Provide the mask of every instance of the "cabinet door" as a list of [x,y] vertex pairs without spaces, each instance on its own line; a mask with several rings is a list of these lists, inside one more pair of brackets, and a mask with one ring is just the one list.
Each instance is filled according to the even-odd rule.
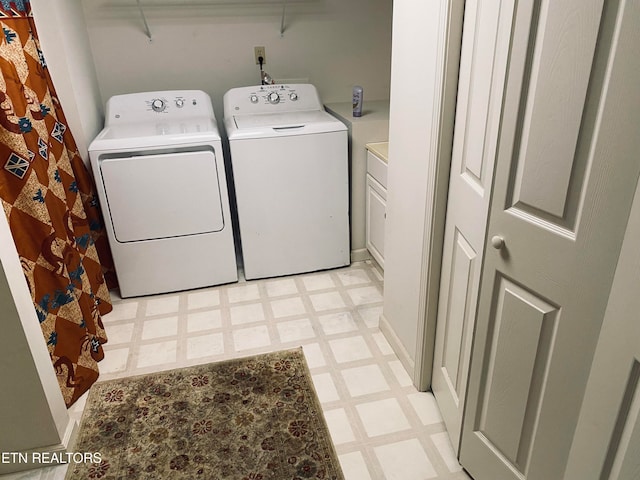
[[384,268],[384,233],[386,217],[386,191],[371,175],[367,174],[366,201],[366,245],[368,250],[381,267]]

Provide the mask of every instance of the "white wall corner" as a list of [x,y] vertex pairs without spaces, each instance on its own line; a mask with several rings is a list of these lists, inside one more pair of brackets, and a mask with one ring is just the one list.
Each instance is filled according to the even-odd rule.
[[[0,396],[0,431],[14,433],[9,436],[0,436],[0,452],[21,452],[53,448],[60,449],[66,448],[72,439],[75,421],[70,418],[63,399],[22,269],[6,216],[0,214],[0,313],[4,321],[0,352],[0,368],[4,382],[12,385],[12,390],[6,389]],[[0,473],[22,470],[25,465],[18,463],[0,464]]]
[[41,47],[58,96],[65,114],[70,129],[74,137],[80,154],[88,166],[88,146],[103,127],[104,119],[103,107],[86,24],[81,0],[31,0],[32,7]]
[[385,291],[383,313],[388,335],[397,339],[394,350],[398,356],[408,356],[403,363],[415,367],[409,372],[419,390],[429,389],[435,331],[435,309],[437,301],[444,222],[457,80],[457,61],[460,49],[463,0],[443,0],[416,4],[408,0],[397,0],[394,4],[389,150],[387,221],[385,232]]

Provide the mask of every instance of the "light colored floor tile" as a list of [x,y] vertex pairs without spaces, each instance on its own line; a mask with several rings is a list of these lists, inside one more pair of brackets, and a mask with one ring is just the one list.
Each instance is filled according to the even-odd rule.
[[398,402],[395,398],[381,400],[364,403],[356,405],[356,409],[364,425],[366,432],[369,437],[373,437],[410,429],[411,427]]
[[354,336],[345,338],[332,340],[328,342],[335,359],[337,363],[342,363],[369,358],[371,358],[372,354],[365,341],[362,336]]
[[275,297],[280,296],[298,294],[298,289],[294,280],[290,278],[286,279],[266,281],[265,286],[267,293],[268,297]]
[[346,480],[372,480],[365,461],[360,451],[353,452],[339,455],[339,460]]
[[382,355],[390,355],[394,353],[392,348],[384,336],[381,332],[377,332],[372,335]]
[[145,340],[170,336],[174,336],[177,334],[178,326],[178,317],[166,317],[168,318],[163,318],[143,321],[142,339]]
[[250,349],[267,346],[271,344],[271,341],[267,327],[263,325],[235,330],[233,332],[233,338],[236,351],[240,351]]
[[332,439],[335,445],[339,445],[341,444],[355,441],[355,437],[345,410],[341,408],[325,411],[324,414]]
[[230,310],[231,324],[236,325],[264,321],[265,317],[264,309],[262,303],[251,303],[253,304],[242,305],[231,307]]
[[133,332],[135,325],[134,323],[125,323],[127,324],[109,325],[110,324],[105,325],[105,329],[107,334],[108,340],[108,344],[111,345],[131,342],[132,338]]
[[68,466],[69,465],[60,465],[58,466],[53,466],[40,468],[32,470],[2,475],[0,475],[0,479],[5,480],[64,480]]
[[339,278],[341,283],[345,286],[350,286],[364,284],[372,282],[365,270],[361,269],[356,269],[352,268],[347,270],[336,272]]
[[384,472],[386,479],[419,480],[435,479],[438,475],[427,456],[419,440],[415,439],[408,440],[377,447],[374,450]]
[[290,298],[279,300],[271,301],[271,307],[275,318],[280,318],[288,316],[305,314],[306,310],[301,298],[296,297],[294,298]]
[[136,367],[141,368],[158,365],[175,362],[177,353],[177,342],[173,340],[171,341],[167,341],[144,345],[140,345]]
[[390,367],[400,386],[404,387],[411,386],[413,382],[407,371],[399,360],[394,360],[388,363]]
[[433,394],[429,392],[419,392],[408,395],[408,399],[419,417],[423,425],[430,425],[440,423],[443,421]]
[[351,397],[356,397],[389,390],[389,386],[379,366],[377,365],[369,365],[368,366],[356,367],[340,371]]
[[136,318],[139,302],[137,301],[121,301],[121,303],[114,303],[112,312],[102,317],[105,323]]
[[368,328],[378,328],[379,324],[379,320],[382,313],[382,306],[376,306],[372,307],[362,307],[358,309],[359,314],[363,319],[365,323]]
[[188,314],[187,319],[187,331],[190,333],[219,328],[222,326],[222,316],[220,310],[210,310],[208,311]]
[[354,331],[358,328],[350,312],[341,312],[334,314],[319,316],[318,321],[326,335],[331,335],[345,333]]
[[320,374],[312,375],[312,379],[319,399],[321,403],[333,402],[339,400],[340,398],[330,373],[324,373]]
[[303,351],[308,365],[310,369],[326,366],[326,360],[318,343],[309,344],[303,345]]
[[280,340],[284,343],[312,338],[316,335],[309,319],[305,318],[303,319],[280,322],[276,324]]
[[224,337],[222,333],[214,333],[187,338],[187,358],[190,359],[200,358],[224,353]]
[[99,365],[100,373],[105,374],[116,373],[126,371],[128,359],[130,349],[127,347],[125,348],[105,349],[105,356]]
[[[453,455],[437,406],[431,394],[416,392],[411,379],[379,330],[379,319],[382,312],[382,277],[371,262],[357,262],[350,267],[304,275],[260,280],[197,290],[184,293],[122,300],[114,291],[114,311],[103,317],[112,341],[105,345],[105,358],[99,365],[104,379],[138,373],[136,368],[153,371],[177,368],[210,358],[241,356],[254,352],[282,350],[302,346],[344,472],[346,480],[421,480],[434,478],[430,459],[441,470],[442,480],[470,480]],[[169,316],[169,332],[176,337],[145,338],[139,343],[146,322],[167,320]],[[66,469],[41,476],[42,469],[19,480],[63,480]],[[166,331],[159,322],[147,324],[146,337]],[[81,398],[68,412],[72,418],[80,418],[85,400]]]
[[220,297],[219,290],[215,289],[206,289],[208,290],[188,294],[187,299],[188,308],[191,309],[208,308],[218,306],[220,303]]
[[335,283],[329,274],[325,273],[320,274],[316,274],[309,276],[303,277],[302,280],[304,284],[307,291],[312,291],[330,288],[335,288]]
[[65,480],[66,473],[69,467],[68,465],[59,465],[61,466],[51,467],[47,468],[45,473],[41,476],[41,480]]
[[347,293],[350,297],[353,303],[357,306],[371,304],[381,302],[383,301],[383,297],[381,293],[377,287],[371,286],[366,287],[356,288],[347,290]]
[[79,421],[80,420],[89,395],[89,390],[80,397],[78,399],[68,410],[70,417]]
[[152,315],[156,315],[174,313],[178,312],[179,304],[179,296],[173,295],[174,296],[158,297],[153,297],[148,299],[147,302],[145,314],[148,316]]
[[341,308],[345,307],[344,301],[338,292],[327,292],[329,293],[314,294],[309,297],[315,311],[322,311],[334,309]]
[[430,436],[433,443],[440,454],[450,472],[457,472],[462,470],[462,468],[458,462],[456,455],[447,432],[441,432]]
[[248,301],[258,300],[260,297],[260,295],[257,283],[249,283],[247,284],[228,288],[227,293],[230,303],[234,303]]

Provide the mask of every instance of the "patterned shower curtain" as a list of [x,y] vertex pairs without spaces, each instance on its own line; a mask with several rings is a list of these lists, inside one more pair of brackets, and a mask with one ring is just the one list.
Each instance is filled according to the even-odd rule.
[[100,318],[112,309],[108,290],[115,282],[110,254],[90,176],[78,152],[57,97],[39,45],[29,0],[0,0],[0,71],[0,200],[8,220],[51,359],[67,406],[76,401],[98,378],[98,361],[104,357],[102,346],[107,338]]

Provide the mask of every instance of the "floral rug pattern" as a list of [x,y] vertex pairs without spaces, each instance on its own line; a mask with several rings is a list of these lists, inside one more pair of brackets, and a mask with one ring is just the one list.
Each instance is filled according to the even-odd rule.
[[91,388],[74,452],[100,452],[101,463],[71,464],[65,479],[184,479],[291,480],[315,479],[344,480],[303,354],[302,348],[98,383]]

